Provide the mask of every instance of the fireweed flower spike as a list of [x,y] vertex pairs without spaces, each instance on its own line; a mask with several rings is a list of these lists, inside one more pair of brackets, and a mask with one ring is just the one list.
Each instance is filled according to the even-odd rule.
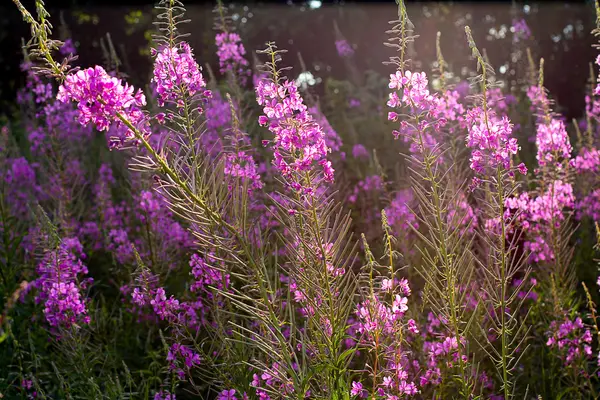
[[[512,166],[512,156],[516,155],[519,148],[516,139],[512,137],[512,125],[506,117],[498,118],[488,107],[488,90],[491,84],[490,77],[493,71],[476,46],[469,27],[465,27],[465,33],[480,75],[473,79],[474,84],[480,85],[480,104],[467,112],[467,147],[471,149],[471,168],[475,173],[472,188],[476,187],[485,179],[489,184],[482,188],[491,200],[484,200],[488,210],[487,215],[488,221],[498,221],[496,229],[488,229],[485,235],[493,265],[484,270],[486,278],[483,288],[486,298],[485,306],[492,312],[488,311],[493,334],[486,336],[488,349],[496,349],[491,354],[502,382],[503,393],[505,400],[514,399],[514,356],[524,348],[528,327],[521,318],[519,310],[522,303],[516,300],[523,284],[511,285],[517,275],[522,282],[526,282],[530,271],[523,263],[523,257],[519,258],[514,256],[518,251],[516,242],[507,236],[514,226],[514,219],[506,218],[506,199],[510,197],[517,185],[514,176],[515,169],[524,174],[528,173],[523,163],[516,168]],[[488,329],[485,322],[481,322],[481,330]]]
[[[396,138],[402,136],[410,145],[411,188],[408,193],[415,193],[418,206],[422,212],[411,217],[407,206],[398,207],[398,197],[385,211],[390,212],[388,222],[392,223],[402,215],[403,221],[419,235],[426,235],[428,246],[417,244],[417,249],[423,254],[428,254],[416,268],[419,274],[425,278],[432,290],[444,296],[445,305],[439,308],[435,299],[426,299],[426,303],[435,311],[436,319],[444,322],[439,334],[461,343],[445,354],[457,358],[451,369],[433,378],[436,357],[431,357],[428,371],[420,378],[423,386],[437,379],[444,385],[455,385],[461,396],[468,398],[472,393],[472,375],[468,357],[468,347],[465,339],[468,315],[459,292],[459,283],[468,284],[471,279],[473,264],[458,261],[466,255],[466,249],[468,245],[464,235],[457,236],[450,232],[466,218],[466,225],[472,224],[466,215],[467,207],[460,208],[460,198],[452,187],[462,185],[453,182],[450,178],[454,173],[452,160],[445,162],[442,155],[453,138],[448,136],[457,133],[446,126],[449,120],[460,122],[464,110],[457,101],[458,92],[433,93],[429,92],[429,83],[425,73],[408,70],[409,61],[405,59],[405,49],[415,37],[404,4],[401,0],[398,9],[398,20],[390,22],[393,26],[391,37],[386,45],[400,53],[384,64],[396,66],[396,72],[390,75],[388,87],[393,90],[389,95],[388,106],[395,109],[388,114],[388,120],[400,122],[400,127],[392,132]],[[443,66],[443,60],[438,46],[438,62]],[[420,225],[425,225],[427,233],[423,234],[418,229]],[[442,397],[449,396],[443,390],[438,394]],[[416,325],[410,325],[416,331]]]
[[86,300],[81,292],[91,282],[90,278],[82,279],[89,272],[81,260],[85,257],[81,243],[75,238],[62,239],[58,249],[49,251],[47,253],[37,269],[39,277],[33,284],[39,290],[35,301],[44,303],[44,314],[48,323],[53,327],[69,328],[75,324],[90,323],[90,318],[87,314]]
[[244,85],[250,72],[248,60],[245,58],[246,52],[240,37],[237,33],[222,32],[222,33],[217,34],[215,39],[218,48],[217,53],[219,60],[220,69],[221,73],[225,73],[230,72],[235,74],[239,77],[241,85]]
[[117,117],[117,113],[121,114],[134,126],[142,132],[148,132],[142,107],[146,105],[145,95],[139,89],[134,95],[134,88],[127,84],[123,84],[120,79],[110,76],[101,66],[92,67],[67,76],[64,82],[59,88],[57,99],[62,102],[76,101],[79,113],[78,120],[82,125],[86,126],[91,122],[101,131],[107,130],[114,124],[116,136],[111,139],[111,147],[118,148],[128,144],[137,144],[138,142],[133,131],[122,123]]
[[218,32],[215,37],[215,41],[217,48],[217,54],[219,61],[220,72],[226,75],[230,84],[234,83],[230,89],[234,92],[236,99],[241,93],[240,89],[245,86],[252,71],[249,67],[249,63],[246,57],[246,51],[239,34],[235,32],[235,25],[232,17],[228,15],[227,10],[221,0],[217,0],[217,4],[213,11],[216,15],[215,20],[214,29]]
[[165,46],[160,51],[152,50],[155,57],[153,76],[152,80],[156,85],[156,91],[158,95],[159,105],[163,106],[167,102],[176,104],[179,108],[183,107],[185,102],[191,100],[197,93],[201,94],[205,97],[210,98],[212,93],[206,89],[206,83],[202,74],[201,69],[194,58],[192,51],[188,43],[182,42],[170,48]]
[[[513,126],[510,122],[507,117],[498,118],[493,113],[484,111],[482,108],[477,107],[468,111],[466,116],[468,130],[467,143],[467,147],[472,148],[472,154],[470,160],[470,168],[478,175],[486,175],[493,174],[497,168],[501,168],[507,171],[512,171],[512,156],[517,154],[519,147],[516,138],[511,137],[512,135]],[[518,171],[523,174],[528,171],[522,162],[518,167]]]
[[303,186],[301,179],[303,173],[311,170],[318,164],[322,168],[323,178],[326,182],[333,182],[334,176],[334,170],[330,161],[326,158],[330,150],[326,145],[324,132],[309,113],[294,83],[284,79],[280,81],[261,80],[256,87],[257,101],[263,108],[264,115],[259,116],[259,124],[267,127],[276,136],[270,141],[274,157],[273,163],[289,186],[296,190],[304,190],[304,194],[310,194],[313,188]]

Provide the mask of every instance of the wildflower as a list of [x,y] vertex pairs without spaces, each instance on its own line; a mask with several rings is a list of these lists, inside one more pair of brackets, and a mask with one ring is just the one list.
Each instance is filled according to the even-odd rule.
[[352,388],[350,393],[352,397],[353,396],[366,397],[367,395],[367,391],[363,389],[363,386],[361,382],[359,382],[353,381],[351,385],[352,385]]
[[344,39],[339,39],[341,40],[336,40],[335,45],[339,56],[342,57],[349,57],[353,55],[354,51],[351,45]]
[[410,204],[413,200],[413,194],[411,189],[405,189],[397,193],[395,197],[385,210],[390,226],[395,227],[397,232],[409,232],[412,226],[418,227],[418,222],[416,216],[410,208]]
[[116,137],[111,143],[111,147],[121,147],[127,142],[137,143],[134,132],[117,117],[118,113],[132,125],[145,132],[144,115],[141,109],[146,103],[145,95],[139,89],[134,95],[134,88],[127,84],[123,85],[119,79],[111,76],[100,66],[95,67],[79,71],[75,74],[68,75],[65,81],[59,88],[57,99],[64,103],[71,100],[77,102],[79,114],[78,120],[80,124],[86,126],[91,122],[101,131],[106,131],[113,125],[118,129]]
[[166,297],[165,291],[162,287],[156,290],[155,298],[150,301],[150,303],[153,307],[155,312],[162,320],[166,319],[173,320],[176,318],[176,314],[180,307],[179,301],[172,296],[168,300]]
[[[500,167],[506,170],[510,170],[511,166],[511,157],[516,154],[519,148],[516,138],[511,137],[513,126],[510,122],[507,117],[498,118],[492,112],[485,113],[481,108],[477,107],[467,112],[468,133],[467,138],[467,147],[473,149],[472,152],[470,168],[478,174],[487,174],[491,172],[489,168],[494,169]],[[522,172],[527,172],[522,166],[519,170]]]
[[402,315],[404,314],[404,312],[408,310],[408,306],[407,305],[408,299],[405,297],[401,297],[400,295],[396,295],[392,308],[392,312]]
[[218,400],[237,400],[236,396],[235,398],[235,393],[236,393],[235,389],[232,389],[228,390],[223,390],[219,395]]
[[369,158],[369,154],[366,148],[361,144],[357,144],[353,146],[352,153],[353,157],[359,159],[367,159]]
[[308,110],[314,119],[316,123],[320,126],[324,134],[324,138],[326,146],[330,149],[330,152],[338,152],[341,148],[343,144],[341,139],[337,132],[333,128],[323,113],[315,106]]
[[575,168],[577,172],[584,172],[588,171],[592,172],[596,172],[599,170],[600,162],[600,152],[596,149],[583,149],[579,155],[574,158],[570,161],[570,165]]
[[38,277],[35,284],[39,291],[35,301],[44,303],[44,314],[49,324],[53,327],[60,327],[68,328],[79,323],[89,323],[90,319],[87,313],[86,301],[81,291],[90,283],[91,279],[84,280],[80,279],[89,272],[81,261],[85,256],[81,243],[75,238],[64,238],[57,249],[53,251],[48,251],[37,269]]
[[220,69],[221,73],[231,72],[236,73],[238,78],[241,79],[240,83],[245,84],[246,78],[251,72],[248,68],[248,62],[245,57],[246,52],[240,37],[237,33],[231,33],[223,32],[216,35],[216,44],[218,48],[217,53],[219,60]]
[[211,92],[206,89],[206,83],[201,72],[201,69],[195,60],[191,48],[187,42],[181,42],[173,48],[164,47],[161,51],[152,50],[155,57],[153,76],[152,80],[156,85],[156,89],[159,105],[163,106],[165,102],[171,102],[177,104],[178,107],[182,107],[184,103],[184,98],[191,98],[200,93],[207,98],[211,98]]
[[531,259],[536,262],[554,260],[554,255],[552,249],[548,242],[551,235],[550,230],[559,226],[561,222],[565,219],[564,210],[575,206],[575,199],[572,185],[561,180],[557,180],[549,184],[545,192],[531,199],[528,193],[506,199],[505,204],[507,211],[507,216],[518,211],[518,220],[522,229],[527,233],[527,239],[525,242],[525,248],[529,250]]
[[531,35],[531,31],[526,22],[523,18],[519,20],[514,19],[512,25],[510,29],[513,34],[513,42],[517,43],[519,41],[528,39]]
[[263,186],[260,176],[257,171],[256,163],[251,155],[244,151],[239,151],[237,152],[229,153],[225,154],[225,160],[224,173],[234,177],[240,178],[243,183],[246,183],[249,191],[261,189]]
[[415,321],[412,319],[411,319],[408,321],[407,328],[410,332],[414,334],[418,334],[419,332],[418,328]]
[[581,318],[577,317],[572,321],[566,317],[563,321],[555,321],[551,322],[546,345],[551,348],[556,349],[566,368],[570,366],[577,367],[582,360],[591,360],[592,356],[591,346],[592,340],[591,331],[585,327]]
[[176,400],[176,398],[175,394],[172,394],[167,391],[159,391],[161,392],[157,392],[154,397],[154,400]]
[[549,124],[544,124],[540,123],[537,128],[536,143],[538,150],[537,155],[537,159],[540,166],[544,166],[548,163],[560,161],[556,157],[560,157],[567,160],[569,159],[572,148],[563,122],[553,118]]
[[361,103],[360,100],[353,98],[352,97],[349,101],[348,106],[350,108],[355,108],[360,107]]
[[379,175],[371,175],[360,181],[356,184],[348,198],[351,203],[356,203],[361,193],[376,192],[380,192],[383,188],[383,181]]
[[308,171],[318,163],[322,168],[324,180],[332,183],[334,171],[330,162],[325,158],[330,151],[325,140],[325,135],[322,129],[309,113],[294,83],[286,80],[279,84],[262,80],[256,88],[257,101],[263,108],[265,115],[259,116],[259,124],[268,126],[269,130],[275,135],[272,144],[274,151],[274,165],[287,180],[297,178],[288,184],[296,189],[303,189],[307,193],[308,188],[302,186],[298,179],[298,174]]
[[64,56],[70,55],[75,55],[76,53],[76,48],[74,43],[72,39],[68,37],[63,43],[63,44],[59,50],[60,54]]

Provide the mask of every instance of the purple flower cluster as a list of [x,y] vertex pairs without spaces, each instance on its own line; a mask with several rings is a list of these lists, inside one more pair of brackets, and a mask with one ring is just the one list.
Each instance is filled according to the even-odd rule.
[[516,98],[512,95],[508,93],[505,97],[501,88],[491,88],[487,90],[487,103],[489,108],[495,112],[497,116],[502,117],[508,116],[509,106],[517,102]]
[[571,155],[572,149],[563,121],[552,119],[549,124],[544,124],[540,123],[537,128],[536,143],[538,149],[537,156],[538,163],[540,166],[544,166],[550,163],[560,163],[561,160],[569,160]]
[[[261,400],[271,400],[271,398],[265,390],[267,388],[273,392],[282,395],[283,398],[289,398],[295,391],[294,385],[280,365],[275,361],[271,366],[267,368],[260,374],[253,374],[253,379],[250,386],[256,389],[256,396]],[[309,391],[305,396],[309,397],[310,393]]]
[[236,395],[235,397],[236,391],[235,389],[231,389],[227,390],[227,389],[221,392],[218,397],[217,400],[237,400]]
[[[488,175],[495,175],[492,171],[497,168],[502,168],[506,170],[511,170],[511,164],[512,156],[517,154],[519,147],[516,138],[511,137],[513,126],[510,122],[507,117],[498,118],[491,112],[486,113],[480,108],[477,107],[467,112],[468,135],[467,136],[467,147],[473,149],[470,161],[470,166],[477,174]],[[527,169],[522,162],[518,167],[519,172],[526,175]]]
[[366,148],[361,144],[357,144],[353,146],[352,151],[352,156],[357,159],[361,159],[368,160],[370,156],[370,155]]
[[592,335],[590,329],[587,328],[580,317],[576,317],[574,321],[566,318],[562,321],[555,321],[551,322],[546,345],[551,348],[557,350],[563,362],[565,367],[575,366],[576,368],[582,360],[590,360],[592,357]]
[[147,103],[144,95],[139,89],[134,95],[134,88],[116,78],[111,76],[100,66],[79,71],[75,74],[68,75],[65,81],[59,88],[57,99],[65,103],[71,100],[76,101],[79,113],[78,121],[83,125],[87,125],[91,122],[101,131],[108,130],[113,124],[118,130],[115,138],[111,140],[111,146],[120,147],[129,142],[136,143],[135,134],[116,116],[119,114],[132,124],[143,132],[146,130],[144,123],[144,114],[141,108]]
[[261,189],[263,186],[256,164],[253,157],[245,151],[237,151],[239,152],[227,153],[225,155],[225,163],[224,172],[225,174],[233,177],[240,178],[242,182],[246,183],[250,192]]
[[550,261],[554,259],[554,254],[550,244],[550,230],[559,228],[561,223],[565,220],[565,209],[574,208],[575,202],[572,185],[558,180],[548,186],[545,192],[531,199],[527,192],[521,194],[517,197],[508,198],[505,203],[507,216],[518,211],[519,227],[528,235],[524,246],[531,252],[530,258],[536,262]]
[[389,205],[385,209],[389,224],[394,228],[396,232],[409,232],[411,228],[411,225],[418,228],[419,224],[416,216],[411,209],[411,204],[414,200],[414,197],[412,189],[405,189],[396,193],[396,195]]
[[152,82],[156,83],[156,91],[158,95],[158,101],[161,106],[166,102],[175,103],[179,108],[183,107],[185,102],[192,98],[198,93],[202,94],[205,97],[211,97],[211,92],[206,87],[206,83],[201,72],[201,68],[196,61],[188,42],[182,42],[171,48],[165,47],[159,51],[154,50],[155,59]]
[[382,191],[384,187],[382,179],[379,175],[371,175],[360,181],[354,186],[352,193],[348,197],[348,201],[351,203],[356,203],[361,193],[376,192]]
[[[407,355],[403,349],[404,341],[403,336],[407,334],[416,335],[419,331],[414,320],[404,318],[408,308],[408,297],[411,293],[408,282],[404,279],[398,281],[393,278],[382,280],[374,293],[357,305],[356,316],[358,331],[361,335],[361,340],[374,356],[381,358],[381,370],[370,370],[370,377],[374,382],[373,386],[376,390],[376,394],[387,399],[398,399],[404,396],[414,396],[420,392],[408,372],[410,366],[407,362]],[[367,394],[361,382],[352,383],[351,395],[363,397]]]
[[69,38],[63,42],[63,44],[59,50],[60,51],[61,55],[66,56],[71,54],[72,55],[76,54],[76,48],[73,39]]
[[127,265],[135,262],[133,247],[134,245],[141,256],[148,259],[153,267],[166,267],[173,270],[178,264],[181,256],[193,247],[193,240],[190,234],[181,223],[176,220],[163,196],[157,191],[136,188],[133,194],[133,205],[123,201],[115,202],[112,195],[112,191],[116,184],[111,168],[104,163],[99,170],[97,182],[94,188],[96,219],[88,220],[81,229],[81,233],[92,242],[93,249],[104,249],[112,253],[119,264]]
[[153,400],[176,400],[176,396],[175,394],[171,394],[169,391],[163,390],[161,391],[156,393]]
[[570,162],[570,164],[578,173],[587,172],[598,172],[600,165],[600,151],[596,149],[587,149],[583,148],[579,156],[574,157]]
[[267,127],[276,137],[271,141],[274,152],[274,159],[273,163],[294,190],[302,191],[306,194],[313,194],[314,188],[302,184],[302,174],[312,170],[315,164],[322,166],[323,178],[326,182],[332,182],[334,178],[334,171],[330,162],[326,157],[330,150],[325,141],[325,134],[322,129],[309,113],[294,83],[286,80],[279,84],[262,79],[256,88],[257,100],[258,104],[262,106],[265,114],[259,117],[259,124]]
[[85,297],[82,292],[91,282],[91,278],[82,279],[89,272],[81,260],[85,257],[81,243],[75,238],[67,238],[62,241],[57,249],[48,251],[42,261],[37,268],[38,277],[34,284],[38,291],[35,301],[44,303],[44,314],[49,324],[53,327],[69,328],[74,325],[82,323],[89,323],[90,319],[87,313]]
[[223,32],[216,35],[216,44],[218,48],[217,53],[219,60],[220,69],[221,73],[231,72],[235,74],[243,86],[251,72],[248,68],[248,62],[245,57],[246,52],[240,37],[237,33],[231,33]]
[[340,39],[335,41],[335,44],[337,52],[340,57],[349,57],[353,55],[354,54],[354,50],[350,44],[344,39]]
[[6,187],[5,200],[9,204],[14,215],[24,218],[29,212],[29,206],[35,198],[39,198],[42,194],[41,189],[37,183],[35,165],[31,165],[24,156],[18,158],[5,160],[7,170],[3,172],[2,180]]
[[[223,272],[209,265],[203,258],[196,254],[191,257],[189,265],[192,269],[191,273],[194,278],[194,282],[190,288],[193,292],[204,291],[210,298],[212,294],[210,287],[214,287],[222,290],[227,289],[230,283],[230,275]],[[210,255],[207,259],[210,262],[216,262]]]
[[421,154],[426,149],[434,149],[439,142],[440,129],[447,123],[446,116],[453,116],[460,108],[455,98],[449,96],[443,101],[435,94],[431,94],[428,88],[428,79],[424,72],[412,72],[408,70],[403,73],[399,71],[390,75],[389,88],[394,90],[389,95],[387,105],[395,109],[408,108],[411,118],[401,118],[404,114],[393,111],[388,112],[388,120],[396,122],[401,119],[399,128],[391,131],[396,139],[402,136],[405,142],[410,143],[410,152],[414,154]]
[[[185,376],[185,371],[188,371],[197,366],[200,365],[201,361],[200,355],[196,352],[188,347],[179,343],[174,343],[170,348],[167,357],[170,369],[176,372],[182,380]],[[183,366],[185,370],[179,366],[181,364],[181,360],[183,360]]]
[[525,19],[519,19],[521,20],[514,19],[512,25],[510,29],[513,34],[513,42],[517,43],[522,40],[526,40],[531,37],[531,31],[526,22]]

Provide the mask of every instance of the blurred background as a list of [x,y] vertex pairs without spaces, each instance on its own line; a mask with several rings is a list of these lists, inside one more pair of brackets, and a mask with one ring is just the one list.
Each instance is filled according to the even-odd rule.
[[[464,25],[471,26],[479,47],[484,48],[498,76],[508,82],[525,74],[518,69],[527,67],[526,49],[530,48],[536,61],[542,56],[545,60],[545,84],[559,105],[558,109],[567,119],[578,118],[584,109],[584,93],[590,70],[589,63],[595,59],[594,38],[590,33],[595,23],[593,2],[485,2],[408,2],[408,13],[420,36],[411,52],[427,71],[435,60],[436,33],[441,30],[441,47],[450,68],[456,75],[467,75],[473,68],[464,34]],[[388,21],[395,18],[398,11],[394,2],[356,3],[289,0],[280,4],[253,2],[227,4],[248,52],[263,48],[266,40],[275,40],[279,47],[289,49],[284,63],[295,67],[288,73],[296,78],[302,73],[300,54],[307,71],[299,77],[305,84],[313,86],[316,93],[320,92],[328,78],[343,80],[353,70],[344,66],[346,60],[338,55],[335,44],[340,35],[350,43],[355,51],[352,63],[360,78],[368,70],[386,76],[392,68],[382,64],[391,53],[383,44]],[[150,65],[148,47],[154,12],[152,1],[141,2],[91,1],[50,1],[46,4],[57,23],[55,33],[60,39],[73,38],[79,55],[78,65],[87,66],[103,62],[103,54],[111,41],[122,63],[119,68],[136,85],[149,82]],[[21,42],[29,36],[28,28],[10,0],[4,0],[0,6],[0,101],[3,108],[9,107],[24,79],[18,67],[22,59]],[[185,27],[200,64],[206,68],[217,64],[213,25],[213,3],[186,3],[188,17],[192,22]],[[26,7],[33,10],[33,1],[23,1]]]

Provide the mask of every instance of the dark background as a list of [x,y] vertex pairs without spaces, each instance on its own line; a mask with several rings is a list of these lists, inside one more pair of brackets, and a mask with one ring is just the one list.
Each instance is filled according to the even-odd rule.
[[[597,51],[591,47],[595,40],[590,32],[595,26],[594,2],[542,2],[538,3],[480,2],[408,2],[408,12],[419,36],[415,45],[416,57],[427,72],[435,57],[435,40],[437,31],[442,31],[442,52],[457,76],[467,72],[463,67],[474,68],[464,34],[464,25],[470,25],[479,48],[485,50],[498,75],[509,80],[523,74],[526,63],[525,48],[530,47],[536,59],[545,57],[545,84],[568,119],[581,116],[584,108],[584,93],[589,73],[589,63],[594,61]],[[326,77],[346,78],[347,68],[336,52],[334,22],[356,51],[354,59],[360,72],[370,69],[386,75],[392,68],[382,64],[391,53],[384,45],[388,21],[398,16],[394,2],[361,3],[323,2],[317,8],[315,2],[289,1],[285,2],[228,4],[230,15],[238,16],[236,22],[248,52],[262,48],[267,40],[275,40],[279,46],[290,50],[283,62],[295,67],[293,74],[299,73],[298,51],[314,76],[324,81]],[[71,37],[78,43],[79,65],[86,66],[103,62],[101,40],[109,34],[123,63],[122,69],[130,75],[130,80],[139,85],[148,82],[151,65],[148,56],[141,52],[147,42],[145,34],[152,26],[153,9],[151,1],[48,1],[46,5],[51,13],[57,39]],[[29,30],[11,0],[2,0],[0,7],[0,106],[8,112],[16,90],[24,81],[18,66],[22,59],[21,40],[28,38]],[[186,3],[188,17],[193,21],[182,28],[191,34],[189,40],[201,65],[218,69],[214,39],[212,3]],[[510,28],[514,18],[524,18],[533,33],[531,39],[515,43]],[[23,1],[30,11],[34,10],[32,1]],[[317,83],[316,91],[324,85]]]

